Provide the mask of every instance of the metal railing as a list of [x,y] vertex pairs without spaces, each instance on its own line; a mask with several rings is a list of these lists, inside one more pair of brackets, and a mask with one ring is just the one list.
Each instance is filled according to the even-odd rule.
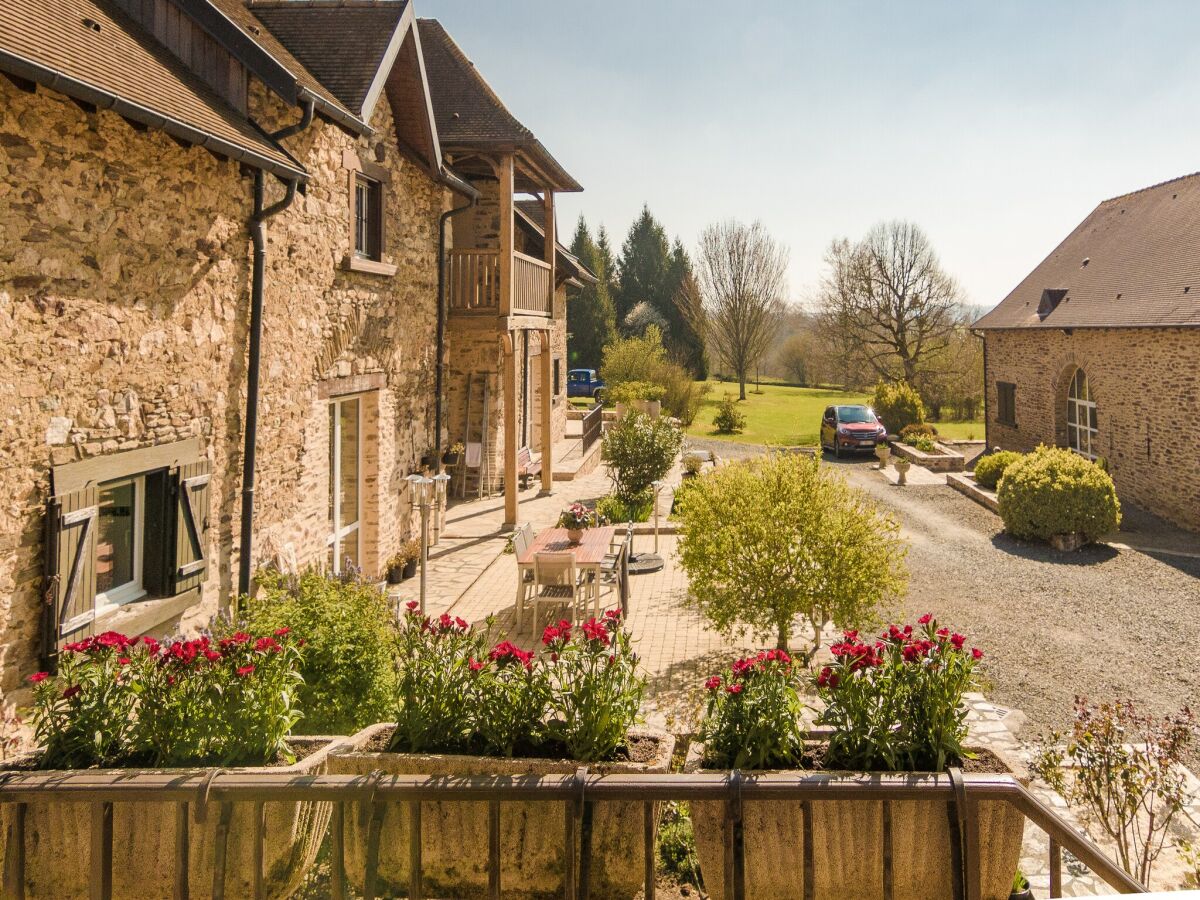
[[[563,895],[568,900],[588,898],[593,804],[609,802],[641,803],[645,898],[655,900],[656,803],[664,801],[722,801],[724,805],[724,896],[738,900],[746,898],[742,808],[747,802],[800,801],[806,830],[812,830],[812,804],[859,800],[882,801],[887,819],[891,802],[942,799],[958,811],[959,835],[951,829],[952,857],[961,861],[964,900],[981,900],[979,802],[1000,800],[1008,803],[1049,836],[1050,896],[1061,897],[1063,847],[1121,894],[1145,892],[1139,884],[1010,775],[961,774],[957,769],[941,775],[882,774],[860,777],[825,774],[746,774],[736,771],[719,774],[595,775],[580,767],[574,775],[438,777],[416,775],[314,776],[216,771],[205,774],[82,772],[74,773],[12,772],[0,781],[0,803],[15,805],[4,862],[4,897],[23,898],[25,878],[25,807],[29,803],[70,802],[91,804],[90,892],[94,900],[108,900],[112,894],[113,803],[175,803],[176,815],[174,897],[188,898],[188,827],[193,813],[199,821],[208,803],[219,806],[219,822],[228,825],[234,803],[254,803],[255,896],[263,896],[264,803],[280,801],[331,802],[331,896],[339,900],[346,896],[345,827],[348,802],[366,803],[370,809],[363,887],[364,900],[376,897],[383,814],[389,804],[405,804],[409,815],[409,900],[423,899],[421,801],[473,801],[489,803],[488,855],[489,897],[501,897],[501,815],[504,802],[562,802],[565,857]],[[223,897],[229,827],[219,830],[214,854],[213,897]],[[802,897],[813,900],[813,878],[805,877]],[[891,859],[890,833],[885,829],[884,861]],[[885,898],[890,896],[890,881],[884,879]]]
[[446,280],[450,310],[458,312],[488,311],[495,312],[500,308],[499,250],[495,249],[469,249],[451,249],[447,255],[446,265],[447,269]]
[[600,404],[596,404],[592,409],[587,412],[581,422],[582,436],[582,444],[581,451],[584,456],[601,436],[602,432],[604,407]]
[[513,313],[548,316],[552,315],[552,300],[550,278],[550,266],[543,261],[515,251],[513,257]]

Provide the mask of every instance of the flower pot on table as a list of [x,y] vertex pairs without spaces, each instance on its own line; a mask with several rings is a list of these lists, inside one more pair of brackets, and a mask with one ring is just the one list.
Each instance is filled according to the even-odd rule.
[[[439,801],[421,803],[422,869],[426,897],[483,898],[488,896],[489,803],[485,802]],[[503,896],[517,898],[562,897],[564,863],[563,804],[557,801],[502,802],[500,820],[500,853]],[[353,750],[343,748],[329,761],[332,774],[366,775],[377,770],[387,774],[421,774],[451,779],[469,776],[515,776],[575,774],[580,764],[574,761],[533,758],[495,758],[460,755],[376,752],[366,749],[386,737],[393,725],[379,723],[352,737]],[[643,887],[642,803],[602,802],[595,804],[591,845],[590,896],[598,900],[633,898]],[[409,821],[406,803],[387,804],[380,834],[376,891],[379,896],[407,895],[409,880]],[[653,741],[655,751],[650,761],[589,764],[589,773],[666,773],[676,741],[671,734],[636,728],[628,736]],[[361,889],[365,871],[368,821],[360,804],[353,803],[345,815],[346,870],[352,882]]]
[[584,533],[583,529],[567,529],[567,536],[570,543],[574,544],[578,544],[582,541]]
[[[28,803],[25,814],[25,897],[30,900],[89,896],[91,804],[57,800]],[[174,801],[112,803],[112,895],[123,900],[160,900],[174,895],[174,877],[177,805]],[[332,810],[329,802],[285,801],[263,804],[265,824],[263,854],[265,897],[290,898],[313,864],[325,836]],[[249,801],[235,801],[226,844],[225,898],[254,898],[254,804]],[[220,803],[211,802],[202,823],[196,821],[194,803],[189,809],[189,894],[196,898],[211,897]],[[300,760],[291,766],[228,768],[227,772],[309,775],[326,774],[330,750],[346,737],[309,737],[289,740]],[[15,849],[8,846],[14,832],[15,806],[3,803],[0,807],[0,832],[5,860]],[[116,773],[134,780],[139,774],[168,772],[185,776],[212,770],[198,768],[87,770],[96,773]],[[10,768],[24,769],[35,754],[26,754],[9,763]]]
[[[831,900],[852,896],[859,900],[884,900],[884,802],[863,800],[824,800],[811,803],[812,830],[811,866],[816,900]],[[892,900],[951,900],[955,897],[950,846],[949,804],[944,800],[890,801],[891,820]],[[801,801],[774,801],[747,803],[743,806],[746,894],[756,900],[788,900],[803,895],[806,872],[805,828]],[[1007,900],[1020,859],[1024,818],[1017,809],[1002,799],[978,801],[982,900]],[[711,900],[726,900],[723,881],[725,804],[720,801],[692,802],[691,815],[700,869]],[[691,745],[684,770],[703,773],[704,744]],[[825,773],[855,775],[869,780],[867,773]],[[810,771],[796,771],[797,776],[815,774]],[[1013,771],[1014,763],[1001,759]]]

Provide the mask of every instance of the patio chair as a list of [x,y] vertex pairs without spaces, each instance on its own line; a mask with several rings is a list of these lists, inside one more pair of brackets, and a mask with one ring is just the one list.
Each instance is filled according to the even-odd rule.
[[628,609],[625,573],[632,547],[633,525],[630,521],[623,532],[618,528],[610,541],[609,550],[601,562],[599,580],[594,587],[597,608],[603,607],[602,598],[616,593],[622,613],[627,615]]
[[[522,569],[518,562],[518,588],[516,600],[515,621],[517,630],[519,631],[524,608],[530,597],[534,586],[534,572],[528,569]],[[513,534],[512,543],[515,559],[519,560],[528,550],[532,543],[532,529],[530,525],[526,524],[518,527]]]
[[571,621],[575,620],[581,605],[585,605],[591,588],[580,576],[574,554],[569,552],[541,552],[534,555],[534,569],[535,589],[531,622],[531,631],[535,631],[539,618],[539,612],[544,605],[568,606]]

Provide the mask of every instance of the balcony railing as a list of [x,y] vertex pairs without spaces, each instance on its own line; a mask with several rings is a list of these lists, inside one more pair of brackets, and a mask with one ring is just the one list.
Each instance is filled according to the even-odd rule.
[[498,313],[500,305],[499,249],[453,249],[448,252],[446,282],[450,309],[455,312],[485,312]]
[[[574,775],[435,777],[419,775],[314,776],[214,770],[206,774],[159,773],[134,775],[106,772],[10,772],[0,783],[0,804],[14,806],[4,857],[4,897],[24,896],[27,803],[86,803],[92,806],[90,876],[92,898],[112,897],[112,803],[176,803],[175,896],[188,896],[188,822],[210,803],[220,807],[222,823],[231,820],[233,804],[284,801],[326,801],[332,803],[331,844],[331,896],[345,898],[345,825],[350,803],[368,803],[373,810],[366,851],[364,898],[375,897],[380,845],[378,826],[388,805],[406,805],[409,819],[410,898],[423,898],[420,801],[472,801],[489,803],[489,897],[501,897],[501,817],[505,801],[555,801],[564,805],[563,834],[565,848],[563,896],[569,900],[588,896],[592,811],[595,802],[643,802],[644,879],[646,900],[655,900],[656,801],[720,801],[724,803],[724,895],[733,900],[745,899],[745,849],[742,822],[743,803],[801,801],[809,824],[812,804],[868,800],[882,803],[942,799],[957,811],[960,827],[951,830],[952,858],[960,858],[965,900],[979,900],[981,893],[980,801],[1006,801],[1049,836],[1050,897],[1061,896],[1063,847],[1119,893],[1138,893],[1146,890],[1010,775],[963,774],[957,770],[936,777],[905,774],[853,777],[825,773],[709,774],[595,775],[581,767]],[[223,894],[229,829],[220,829],[214,854],[213,897]],[[261,849],[266,824],[261,814],[255,817],[255,846]],[[255,894],[262,896],[262,853],[256,852]],[[812,900],[812,879],[806,877],[796,896]],[[883,859],[897,865],[886,829]]]
[[552,314],[550,285],[550,266],[545,262],[518,252],[513,253],[513,279],[514,283],[513,302],[513,312],[519,314],[549,316]]

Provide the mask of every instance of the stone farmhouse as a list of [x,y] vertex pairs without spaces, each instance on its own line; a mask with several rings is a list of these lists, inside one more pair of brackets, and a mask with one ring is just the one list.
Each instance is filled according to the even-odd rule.
[[1121,497],[1189,529],[1200,530],[1200,437],[1194,425],[1200,409],[1200,260],[1195,249],[1200,239],[1200,175],[1191,175],[1104,201],[1031,273],[999,305],[974,324],[984,339],[987,444],[1024,451],[1043,443],[1069,447],[1087,457],[1106,460]]
[[137,635],[203,625],[247,587],[253,567],[269,563],[378,573],[414,528],[407,475],[437,469],[452,443],[470,443],[476,482],[505,493],[507,520],[518,521],[518,458],[540,458],[543,490],[551,487],[554,445],[565,434],[566,291],[592,275],[556,242],[554,193],[582,188],[503,104],[438,21],[419,20],[409,0],[6,0],[0,7],[0,361],[0,497],[0,688],[10,692],[65,641],[110,628]]

